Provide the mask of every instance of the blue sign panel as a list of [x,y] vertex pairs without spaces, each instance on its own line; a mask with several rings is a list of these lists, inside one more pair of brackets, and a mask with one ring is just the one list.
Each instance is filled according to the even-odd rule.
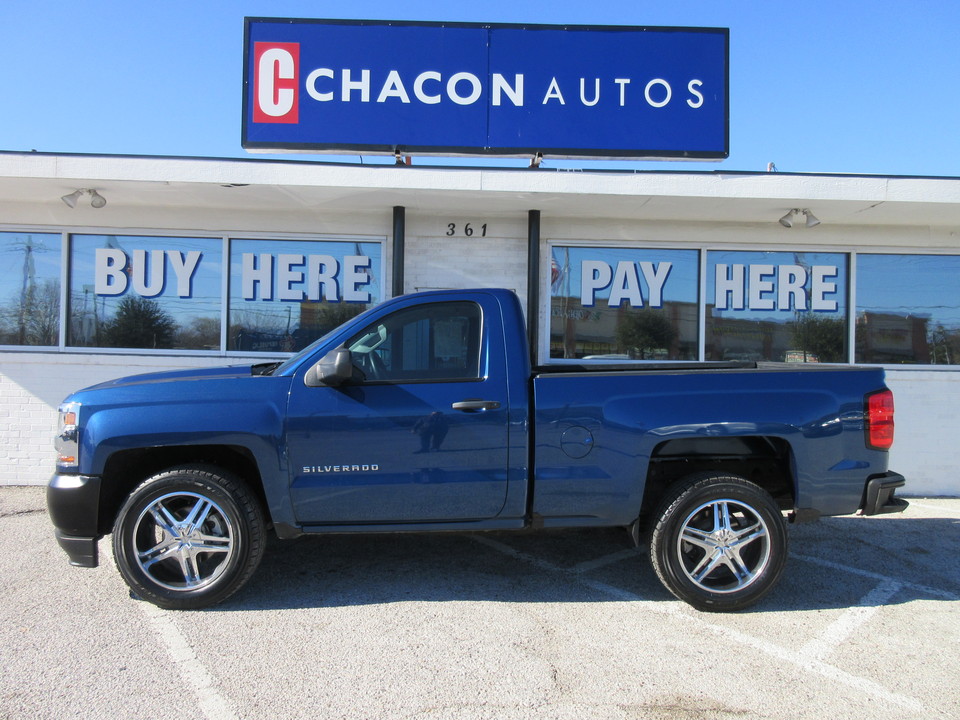
[[252,151],[360,152],[399,154],[530,156],[721,159],[728,156],[728,30],[711,28],[574,27],[271,19],[246,19],[242,147]]

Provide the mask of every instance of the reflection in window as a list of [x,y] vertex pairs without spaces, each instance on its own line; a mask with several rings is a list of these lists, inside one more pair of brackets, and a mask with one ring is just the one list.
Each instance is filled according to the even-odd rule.
[[469,380],[479,379],[481,330],[481,312],[479,306],[471,302],[452,302],[419,305],[399,311],[380,320],[358,333],[346,343],[355,365],[361,370],[368,381]]
[[705,360],[804,362],[844,362],[848,361],[847,286],[847,255],[837,253],[721,251],[710,251],[707,257],[707,278]]
[[857,278],[856,363],[958,365],[960,361],[960,256],[873,254],[857,254]]
[[2,232],[0,236],[0,345],[33,346],[55,346],[59,344],[60,299],[61,234]]
[[698,337],[698,250],[645,250],[641,248],[553,247],[551,260],[550,357],[619,360],[696,360]]
[[381,243],[346,241],[285,241],[234,239],[230,246],[230,280],[228,350],[279,352],[298,351],[342,323],[381,301]]
[[71,249],[68,345],[83,347],[220,350],[222,241],[218,239],[103,235],[73,235],[71,239]]

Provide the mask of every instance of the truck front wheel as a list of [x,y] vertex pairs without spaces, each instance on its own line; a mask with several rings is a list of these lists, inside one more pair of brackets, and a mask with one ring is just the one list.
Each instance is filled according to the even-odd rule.
[[258,566],[264,552],[264,521],[260,506],[244,483],[233,475],[214,467],[195,465],[170,469],[151,477],[134,490],[119,511],[113,531],[114,556],[120,573],[135,595],[161,607],[171,609],[195,609],[220,603],[245,584]]
[[742,609],[758,601],[772,589],[780,577],[786,560],[788,544],[786,526],[782,513],[770,495],[757,485],[737,476],[701,472],[688,478],[669,491],[658,508],[650,545],[650,556],[653,567],[664,586],[678,598],[701,610],[710,611],[730,611]]

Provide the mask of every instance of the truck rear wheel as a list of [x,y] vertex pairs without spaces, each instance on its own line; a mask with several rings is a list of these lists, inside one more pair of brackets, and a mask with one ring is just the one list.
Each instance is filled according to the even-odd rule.
[[192,465],[169,469],[148,479],[133,491],[120,510],[113,531],[114,556],[120,573],[135,595],[164,609],[196,609],[222,602],[247,582],[259,564],[264,550],[264,521],[260,505],[242,481],[221,469],[209,466]]
[[773,588],[781,575],[786,560],[788,543],[786,524],[778,506],[769,494],[757,485],[737,476],[708,473],[699,473],[688,478],[669,491],[658,508],[650,545],[650,560],[660,580],[672,594],[700,610],[717,612],[739,610],[757,602]]

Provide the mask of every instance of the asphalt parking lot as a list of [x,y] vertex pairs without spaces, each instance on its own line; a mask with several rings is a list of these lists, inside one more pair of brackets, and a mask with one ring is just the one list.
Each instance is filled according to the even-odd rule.
[[200,612],[168,612],[130,598],[111,561],[108,539],[101,543],[102,567],[93,570],[70,567],[56,543],[44,507],[43,488],[0,488],[0,718],[368,718],[377,720],[427,718],[632,718],[706,720],[766,718],[960,718],[960,500],[917,499],[902,516],[834,518],[790,528],[791,556],[780,586],[758,606],[734,615],[701,614],[674,599],[659,585],[643,553],[628,547],[625,532],[612,530],[535,534],[330,537],[272,544],[253,582],[223,605]]

